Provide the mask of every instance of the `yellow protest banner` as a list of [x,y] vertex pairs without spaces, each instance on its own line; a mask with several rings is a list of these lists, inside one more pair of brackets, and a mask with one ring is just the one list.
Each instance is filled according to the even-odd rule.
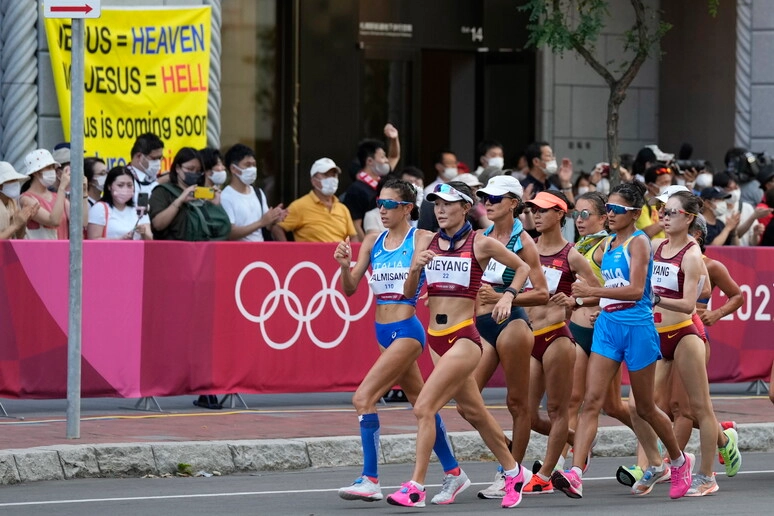
[[[206,144],[207,103],[210,51],[211,9],[207,7],[173,9],[144,7],[140,9],[102,8],[101,18],[85,20],[85,100],[84,145],[87,155],[102,157],[110,168],[131,161],[130,150],[136,138],[143,133],[152,132],[159,136],[165,144],[162,170],[168,170],[175,154],[181,147],[203,148]],[[70,94],[72,29],[70,20],[47,18],[45,22],[54,80],[66,140],[70,141]]]

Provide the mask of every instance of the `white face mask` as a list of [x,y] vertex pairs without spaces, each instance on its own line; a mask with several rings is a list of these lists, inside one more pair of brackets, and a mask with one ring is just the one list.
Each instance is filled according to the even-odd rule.
[[418,186],[419,185],[414,185],[414,187],[416,191],[416,205],[419,207],[422,203],[424,199],[424,192],[423,188]]
[[389,163],[375,163],[373,169],[374,167],[374,170],[378,176],[383,177],[390,173],[390,168]]
[[2,190],[3,194],[12,199],[16,199],[20,196],[21,190],[21,183],[18,181],[14,181],[12,182],[4,183],[2,186]]
[[338,188],[338,177],[326,177],[320,180],[321,185],[320,189],[322,194],[326,196],[330,196],[334,195]]
[[242,174],[236,174],[243,183],[248,186],[253,184],[257,177],[257,167],[248,167],[244,169],[239,168],[238,166],[234,165],[234,167]]
[[728,211],[726,203],[721,200],[717,200],[719,201],[715,201],[715,206],[713,209],[713,211],[716,217],[724,217]]
[[133,196],[133,188],[117,188],[111,191],[112,196],[114,201],[120,204],[126,204]]
[[97,176],[95,180],[97,184],[97,187],[101,193],[104,189],[104,186],[106,181],[107,175],[99,175],[101,176]]
[[556,174],[556,173],[558,169],[557,161],[555,159],[546,163],[545,171],[546,175],[550,176]]
[[579,196],[584,194],[588,192],[589,191],[589,187],[583,186],[582,187],[578,187],[577,192]]
[[504,159],[505,158],[497,156],[499,157],[493,157],[488,159],[487,163],[489,167],[494,167],[500,169],[502,169],[504,165]]
[[686,182],[684,178],[680,177],[677,177],[676,180],[676,184],[681,186],[685,186]]
[[738,207],[741,197],[741,191],[740,189],[736,189],[728,193],[732,194],[731,195],[731,197],[726,200],[726,203],[734,208]]
[[713,175],[710,173],[702,173],[697,176],[695,182],[695,186],[697,190],[701,190],[705,188],[711,187],[713,184]]
[[227,176],[226,171],[213,171],[210,179],[211,179],[212,183],[216,185],[221,185],[226,182],[225,181]]
[[47,170],[42,172],[40,176],[40,180],[41,184],[47,188],[55,184],[56,180],[56,170]]
[[448,181],[453,179],[459,175],[459,171],[458,171],[457,167],[448,167],[443,170],[442,174],[442,178]]
[[149,160],[147,168],[145,172],[146,176],[151,180],[155,180],[158,174],[161,169],[161,160],[158,159],[154,160]]

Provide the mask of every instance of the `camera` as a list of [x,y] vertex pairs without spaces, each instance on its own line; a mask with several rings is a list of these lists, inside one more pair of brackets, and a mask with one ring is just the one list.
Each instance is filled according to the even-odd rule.
[[675,164],[681,172],[686,170],[695,169],[698,171],[704,170],[707,164],[706,160],[675,160]]

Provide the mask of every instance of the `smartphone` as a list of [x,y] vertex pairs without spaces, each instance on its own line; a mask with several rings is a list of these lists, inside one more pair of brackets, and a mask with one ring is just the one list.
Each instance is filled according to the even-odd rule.
[[142,217],[147,211],[148,206],[149,202],[149,193],[145,192],[140,192],[138,195],[136,210],[138,217]]
[[207,187],[197,187],[194,191],[194,198],[199,199],[212,200],[215,196],[215,192],[213,188]]

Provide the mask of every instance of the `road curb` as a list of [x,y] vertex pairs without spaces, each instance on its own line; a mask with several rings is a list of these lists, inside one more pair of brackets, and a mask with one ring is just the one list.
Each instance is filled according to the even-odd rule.
[[[47,480],[59,480],[83,478],[125,478],[176,474],[179,464],[188,464],[194,473],[200,471],[228,474],[262,471],[283,471],[360,465],[362,460],[359,436],[227,441],[208,441],[62,445],[23,449],[0,450],[0,485]],[[600,427],[594,456],[621,457],[634,455],[636,444],[633,432],[628,427]],[[739,424],[739,445],[742,452],[774,452],[774,423]],[[415,434],[385,436],[381,438],[380,462],[384,464],[412,463],[414,459]],[[449,435],[455,454],[460,461],[495,461],[477,432],[454,432]],[[526,455],[529,460],[540,457],[545,446],[546,437],[533,432]],[[698,454],[698,433],[695,429],[687,450]]]

